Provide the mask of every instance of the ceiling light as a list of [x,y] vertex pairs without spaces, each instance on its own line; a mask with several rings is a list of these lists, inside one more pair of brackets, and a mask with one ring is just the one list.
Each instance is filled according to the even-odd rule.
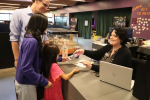
[[18,8],[0,8],[1,9],[20,9]]
[[19,5],[21,4],[16,4],[4,3],[0,3],[1,4],[12,5]]
[[50,5],[57,5],[64,6],[68,6],[65,4],[60,4],[50,3]]
[[58,8],[56,7],[47,7],[50,8]]
[[11,9],[11,7],[15,8],[19,8],[20,7],[10,6],[0,6],[0,8],[3,7],[10,7]]
[[70,0],[72,1],[76,1],[85,2],[85,0]]

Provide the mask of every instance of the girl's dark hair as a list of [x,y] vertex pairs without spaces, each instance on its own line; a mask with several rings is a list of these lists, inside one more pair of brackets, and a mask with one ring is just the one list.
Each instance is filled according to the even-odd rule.
[[129,41],[129,37],[126,30],[124,28],[118,27],[119,28],[114,28],[116,34],[119,38],[119,39],[123,41],[119,44],[124,45]]
[[26,34],[30,34],[37,40],[39,47],[39,56],[41,59],[42,55],[42,48],[43,50],[41,35],[46,34],[43,32],[47,29],[48,25],[48,20],[46,16],[40,13],[35,13],[37,14],[33,14],[31,17],[25,30],[26,30],[25,37],[28,38],[26,35]]
[[46,44],[43,49],[43,57],[42,68],[42,72],[44,77],[48,78],[50,74],[50,70],[53,63],[57,63],[57,55],[58,55],[60,51],[57,45],[53,44]]

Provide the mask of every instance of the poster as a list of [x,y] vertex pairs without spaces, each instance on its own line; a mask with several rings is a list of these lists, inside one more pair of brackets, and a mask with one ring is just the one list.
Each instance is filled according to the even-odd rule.
[[[131,19],[132,17],[130,25],[133,29],[133,36],[139,38],[139,37],[147,39],[150,39],[150,34],[149,36],[150,30],[149,26],[150,22],[150,3],[144,5],[143,4],[137,5],[136,6],[132,8],[132,15]],[[138,29],[134,28],[136,25]],[[136,21],[137,18],[137,23]]]
[[88,22],[89,21],[85,20],[85,26],[88,26]]
[[[115,18],[114,16],[113,26],[116,27],[125,27],[126,25],[126,16],[122,17],[120,17],[116,16]],[[133,20],[136,21],[136,19]]]
[[75,31],[76,30],[77,22],[77,18],[71,18],[70,26],[70,30]]
[[62,46],[63,44],[62,49],[62,57],[64,58],[68,58],[68,46],[69,42],[68,41],[64,39],[63,41],[62,39]]

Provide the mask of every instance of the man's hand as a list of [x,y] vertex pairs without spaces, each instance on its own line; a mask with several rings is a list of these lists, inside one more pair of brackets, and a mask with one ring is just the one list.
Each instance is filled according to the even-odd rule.
[[18,60],[15,60],[14,63],[15,68],[17,68],[17,66]]

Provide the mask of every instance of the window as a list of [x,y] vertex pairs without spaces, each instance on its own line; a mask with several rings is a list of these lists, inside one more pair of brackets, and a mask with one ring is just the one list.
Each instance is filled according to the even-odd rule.
[[0,14],[0,20],[10,20],[9,15],[10,14]]
[[11,21],[12,14],[10,14],[10,19]]
[[52,22],[52,17],[48,17],[48,22]]
[[12,16],[12,13],[0,13],[0,21],[10,21]]
[[56,25],[65,26],[67,26],[67,17],[65,16],[55,16],[55,19]]

